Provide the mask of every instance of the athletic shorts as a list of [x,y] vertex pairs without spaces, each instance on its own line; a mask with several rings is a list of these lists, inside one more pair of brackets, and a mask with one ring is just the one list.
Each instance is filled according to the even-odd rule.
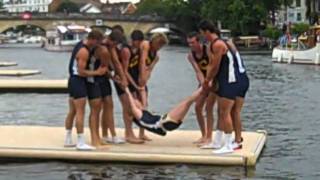
[[143,128],[147,130],[156,134],[164,136],[166,135],[166,131],[172,131],[178,128],[181,124],[182,123],[177,123],[175,122],[166,114],[162,116],[153,114],[148,111],[144,110],[143,113],[142,117],[139,120],[135,119],[134,120],[134,121],[138,126]]
[[70,97],[75,99],[87,97],[87,92],[86,79],[82,77],[78,76],[71,76],[68,81],[68,87],[69,95]]
[[88,98],[90,100],[100,98],[104,98],[112,95],[112,90],[111,85],[109,79],[105,78],[103,79],[105,80],[100,80],[93,83],[87,82],[87,86]]
[[239,91],[237,95],[237,97],[240,97],[245,98],[247,92],[249,88],[249,79],[247,75],[245,74],[244,74],[240,75]]
[[219,80],[218,83],[218,90],[217,92],[218,96],[234,100],[237,98],[235,97],[240,97],[244,98],[248,90],[249,86],[249,81],[248,77],[245,74],[240,76],[239,77],[237,81],[238,82],[232,83],[227,82],[227,80]]

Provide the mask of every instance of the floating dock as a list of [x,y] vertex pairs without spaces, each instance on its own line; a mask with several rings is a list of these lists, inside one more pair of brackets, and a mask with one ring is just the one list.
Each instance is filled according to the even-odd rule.
[[32,79],[25,80],[27,79],[21,80],[1,80],[0,78],[0,92],[5,93],[67,93],[67,80],[30,80]]
[[0,76],[26,76],[39,74],[42,73],[38,70],[0,70]]
[[17,63],[13,62],[0,62],[0,67],[6,67],[13,66],[17,66]]
[[[199,149],[195,144],[191,144],[200,136],[200,131],[193,131],[179,130],[168,133],[167,136],[163,137],[147,133],[153,140],[139,145],[135,144],[107,145],[92,151],[78,151],[74,148],[64,148],[63,145],[65,133],[64,127],[25,126],[0,126],[0,158],[30,158],[35,159],[58,160],[92,161],[103,162],[122,162],[141,163],[164,164],[180,163],[191,164],[214,165],[252,166],[256,164],[259,156],[266,142],[267,135],[265,131],[251,132],[243,132],[243,149],[235,151],[234,153],[222,155],[216,155],[212,154],[212,150],[207,150]],[[88,143],[90,137],[88,129],[85,129],[86,137]],[[117,129],[118,134],[123,134],[123,129]],[[76,135],[74,129],[74,141]]]

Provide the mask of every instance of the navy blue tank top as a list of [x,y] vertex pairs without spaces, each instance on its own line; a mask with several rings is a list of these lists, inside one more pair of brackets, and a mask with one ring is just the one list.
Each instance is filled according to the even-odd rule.
[[[92,70],[92,71],[96,70],[100,67],[101,63],[101,59],[100,58],[96,58],[95,55],[97,48],[94,48],[90,53],[90,58],[88,62],[87,68],[88,70]],[[106,78],[106,76],[105,75],[101,75],[99,76],[89,77],[88,76],[87,81],[91,83],[97,82],[101,82],[105,80]]]
[[223,41],[226,45],[228,49],[226,53],[220,58],[222,58],[220,64],[219,70],[217,76],[218,81],[221,82],[231,83],[235,83],[238,81],[239,81],[240,74],[240,70],[237,58],[228,44],[224,41],[220,39],[215,39],[210,45],[210,50],[213,51],[212,46],[219,40]]
[[89,51],[90,54],[90,50],[88,46],[84,44],[83,45],[83,41],[81,41],[77,43],[73,49],[69,64],[69,75],[70,77],[74,76],[78,76],[78,74],[79,76],[77,63],[76,56],[80,49],[84,47],[85,48]]
[[209,63],[209,58],[207,54],[206,46],[204,44],[202,47],[203,50],[202,55],[200,58],[197,57],[195,52],[193,51],[191,52],[194,59],[198,65],[202,73],[206,76],[207,68],[207,67]]

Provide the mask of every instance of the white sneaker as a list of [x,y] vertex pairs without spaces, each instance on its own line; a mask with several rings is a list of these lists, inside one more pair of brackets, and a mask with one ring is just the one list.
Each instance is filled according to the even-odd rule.
[[243,138],[241,138],[241,142],[236,142],[234,139],[231,145],[233,149],[233,150],[237,150],[242,149],[242,146]]
[[127,142],[123,139],[119,137],[115,136],[116,137],[110,137],[102,139],[108,143],[115,144],[123,144]]
[[221,148],[217,150],[213,150],[212,153],[215,154],[222,154],[231,153],[235,150],[231,149],[233,148],[227,145],[225,146],[224,146]]
[[73,144],[72,137],[66,137],[64,144],[64,147],[75,147],[76,145],[74,142]]
[[82,151],[91,151],[97,149],[95,147],[88,145],[84,143],[79,143],[76,145],[76,149]]

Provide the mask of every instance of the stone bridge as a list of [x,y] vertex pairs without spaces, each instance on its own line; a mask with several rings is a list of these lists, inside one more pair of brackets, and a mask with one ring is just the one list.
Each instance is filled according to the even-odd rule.
[[33,25],[38,27],[44,30],[54,29],[58,25],[72,24],[72,23],[91,27],[94,26],[104,26],[111,27],[117,24],[123,26],[127,35],[131,33],[134,29],[139,29],[146,33],[155,28],[160,27],[165,27],[177,29],[172,20],[168,20],[161,17],[147,16],[121,15],[114,15],[92,14],[88,15],[80,14],[46,14],[39,13],[35,14],[31,14],[31,18],[24,19],[22,14],[15,13],[17,14],[0,14],[0,33],[10,28],[22,25]]

